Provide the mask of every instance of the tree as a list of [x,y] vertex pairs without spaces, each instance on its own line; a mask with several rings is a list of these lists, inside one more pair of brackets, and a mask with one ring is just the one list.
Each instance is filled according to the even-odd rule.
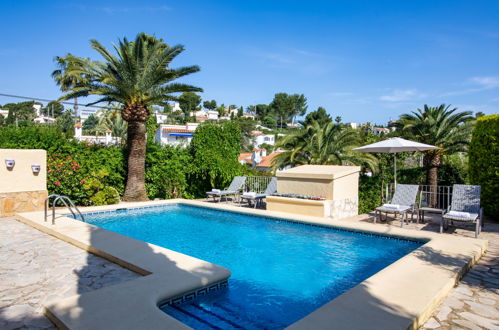
[[51,117],[56,118],[64,113],[64,107],[60,102],[54,101],[50,101],[42,110],[43,115]]
[[220,186],[224,186],[231,181],[234,176],[240,174],[240,166],[238,159],[241,147],[240,143],[241,135],[241,131],[239,126],[236,122],[228,121],[221,124],[209,123],[204,123],[198,127],[191,142],[190,147],[192,157],[193,173],[196,177],[198,181],[205,183],[204,189],[208,189]]
[[96,134],[97,130],[96,129],[99,122],[99,120],[95,114],[91,114],[83,123],[83,130],[88,134],[92,134],[90,135]]
[[338,125],[339,124],[342,122],[342,117],[341,116],[337,116],[336,118],[335,116],[335,121]]
[[98,124],[97,126],[99,131],[103,131],[110,130],[112,131],[112,135],[116,137],[121,137],[123,143],[126,139],[127,127],[127,123],[123,119],[121,115],[121,110],[117,107],[104,111],[99,118]]
[[283,128],[286,121],[293,119],[297,116],[301,116],[305,114],[307,109],[307,100],[303,94],[295,94],[289,95],[286,93],[276,93],[273,100],[269,105],[270,108],[277,117],[280,123],[280,127]]
[[74,136],[74,118],[72,114],[72,111],[68,110],[69,111],[65,111],[60,115],[56,118],[56,122],[55,123],[58,128],[69,138]]
[[178,98],[179,105],[182,110],[187,117],[190,116],[190,113],[198,110],[198,108],[201,102],[201,97],[195,93],[193,92],[183,92]]
[[244,110],[242,106],[240,107],[239,107],[237,115],[237,117],[242,117],[244,113]]
[[332,117],[328,114],[326,109],[320,106],[317,110],[312,112],[308,113],[304,121],[300,123],[305,127],[309,126],[314,121],[318,122],[321,126],[327,125],[328,123],[332,122]]
[[36,116],[36,112],[34,108],[34,104],[41,104],[34,101],[24,101],[26,102],[14,103],[8,103],[3,106],[3,108],[9,110],[8,116],[6,120],[6,124],[11,124],[20,121],[32,121]]
[[132,201],[147,200],[144,175],[146,147],[146,123],[150,115],[149,108],[154,105],[165,106],[168,101],[177,100],[175,93],[190,92],[202,92],[201,88],[181,83],[172,82],[177,79],[196,72],[200,70],[198,66],[191,66],[176,68],[170,68],[171,61],[184,51],[184,47],[180,45],[169,46],[161,39],[140,32],[133,42],[124,37],[115,47],[115,55],[96,40],[91,40],[91,47],[103,57],[104,62],[94,62],[88,63],[85,59],[75,58],[69,67],[76,72],[82,72],[84,76],[90,78],[70,87],[62,99],[68,99],[80,96],[95,95],[101,96],[94,104],[101,102],[116,102],[122,106],[122,118],[128,123],[127,132],[128,172],[127,181],[123,200]]
[[479,118],[485,116],[485,114],[483,112],[479,111],[475,113],[475,118]]
[[276,148],[287,150],[274,158],[273,165],[274,170],[290,165],[293,166],[306,164],[325,165],[358,165],[370,168],[373,172],[377,170],[377,161],[375,157],[369,154],[352,151],[353,148],[359,146],[361,142],[360,136],[357,131],[344,127],[335,125],[332,121],[324,126],[317,121],[312,121],[310,125],[285,137],[276,144]]
[[210,100],[212,101],[204,101],[203,103],[203,107],[209,110],[213,110],[217,108],[217,102],[214,100]]
[[269,105],[265,104],[256,104],[258,105],[253,105],[249,106],[246,108],[247,112],[251,113],[256,116],[259,120],[263,120],[263,118],[270,114],[271,108],[270,110]]
[[[91,60],[87,58],[78,58],[69,53],[64,57],[55,56],[54,60],[58,68],[59,69],[54,70],[51,75],[62,92],[68,92],[79,85],[88,84],[89,82],[89,73],[85,71],[81,70],[81,65],[91,66],[92,64]],[[87,96],[85,95],[78,95],[74,97],[74,117],[78,117],[78,96]]]
[[398,128],[402,135],[408,138],[419,142],[436,146],[441,149],[424,151],[423,159],[423,163],[427,170],[427,184],[433,186],[438,185],[438,168],[442,166],[442,156],[449,155],[458,152],[466,151],[470,140],[473,120],[472,113],[468,111],[462,112],[457,112],[457,108],[450,109],[450,105],[441,104],[439,107],[430,107],[425,104],[423,109],[418,109],[408,114],[404,114],[392,125]]

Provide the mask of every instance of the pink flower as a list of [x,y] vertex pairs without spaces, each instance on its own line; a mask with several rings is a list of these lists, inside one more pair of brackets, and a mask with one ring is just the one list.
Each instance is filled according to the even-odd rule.
[[54,183],[57,187],[58,185],[59,187],[60,183],[59,181],[55,181]]
[[79,182],[82,184],[86,183],[85,182],[85,180],[83,179]]
[[72,166],[71,169],[74,170],[77,168],[74,166]]

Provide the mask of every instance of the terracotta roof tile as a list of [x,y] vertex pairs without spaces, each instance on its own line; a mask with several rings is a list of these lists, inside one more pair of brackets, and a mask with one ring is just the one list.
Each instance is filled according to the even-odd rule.
[[268,168],[272,166],[272,160],[277,156],[283,152],[273,152],[273,153],[267,156],[263,157],[261,162],[256,166],[259,167],[263,167]]

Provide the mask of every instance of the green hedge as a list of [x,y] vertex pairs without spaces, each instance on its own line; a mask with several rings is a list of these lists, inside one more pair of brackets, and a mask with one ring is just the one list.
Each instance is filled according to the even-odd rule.
[[496,219],[498,218],[499,210],[499,204],[498,200],[499,196],[499,114],[479,117],[473,131],[469,154],[469,170],[470,180],[472,184],[481,185],[481,202],[486,214]]
[[[68,196],[79,205],[91,205],[104,204],[116,200],[115,192],[122,196],[124,192],[127,172],[126,149],[117,146],[109,147],[91,145],[67,138],[56,126],[34,125],[21,127],[10,126],[0,128],[0,148],[25,149],[47,149],[47,185],[49,193],[63,194]],[[238,163],[240,136],[239,125],[230,122],[219,125],[213,124],[202,124],[196,133],[190,148],[177,148],[169,146],[160,146],[148,141],[145,174],[147,191],[149,198],[189,198],[204,197],[207,190],[216,187],[226,187],[235,175],[260,175],[255,170],[249,169]],[[151,124],[150,131],[155,130]]]

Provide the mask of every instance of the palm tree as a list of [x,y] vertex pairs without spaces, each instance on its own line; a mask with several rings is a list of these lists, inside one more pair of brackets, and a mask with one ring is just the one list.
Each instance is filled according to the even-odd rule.
[[[75,67],[76,63],[80,61],[84,61],[90,64],[90,59],[84,59],[76,58],[73,54],[68,53],[65,57],[56,56],[54,59],[58,68],[59,69],[54,70],[51,75],[52,77],[60,88],[62,92],[67,92],[78,85],[83,83],[88,82],[88,77],[80,70]],[[78,101],[77,97],[74,97],[74,118],[77,119],[78,105]]]
[[303,129],[287,136],[276,145],[276,148],[280,148],[286,150],[274,158],[273,163],[273,169],[275,170],[289,165],[293,166],[306,164],[325,165],[359,165],[369,168],[376,172],[377,168],[377,161],[375,157],[369,154],[353,152],[352,149],[360,145],[361,141],[358,133],[354,130],[336,125],[332,121],[325,125],[321,125],[319,121],[313,120],[310,125]]
[[121,115],[121,108],[118,104],[118,106],[113,106],[107,110],[103,110],[99,117],[99,121],[97,126],[99,131],[105,131],[108,129],[112,131],[112,135],[118,137],[122,138],[122,144],[126,139],[127,127],[127,123],[123,119]]
[[146,123],[150,115],[150,106],[155,105],[165,106],[169,100],[177,100],[176,93],[189,92],[202,92],[201,88],[185,84],[172,82],[176,79],[199,71],[199,66],[189,66],[172,69],[169,64],[178,55],[184,51],[184,47],[180,45],[170,46],[155,37],[140,32],[132,42],[125,37],[114,46],[115,54],[113,54],[96,40],[91,40],[91,47],[103,57],[104,62],[85,63],[84,59],[75,59],[74,72],[81,72],[92,78],[73,86],[62,98],[67,99],[80,96],[99,95],[100,99],[90,104],[96,104],[102,102],[113,102],[121,104],[121,117],[128,123],[127,134],[128,166],[128,173],[124,199],[128,201],[138,201],[147,199],[145,184]]
[[402,135],[419,142],[436,146],[442,149],[425,151],[423,157],[423,163],[427,170],[427,185],[436,186],[438,182],[438,169],[442,164],[442,157],[453,153],[466,151],[470,140],[473,120],[472,112],[468,111],[462,112],[457,112],[457,108],[450,109],[450,105],[441,104],[439,107],[430,107],[425,104],[423,110],[419,109],[408,114],[401,115],[399,120],[392,125],[401,130]]

